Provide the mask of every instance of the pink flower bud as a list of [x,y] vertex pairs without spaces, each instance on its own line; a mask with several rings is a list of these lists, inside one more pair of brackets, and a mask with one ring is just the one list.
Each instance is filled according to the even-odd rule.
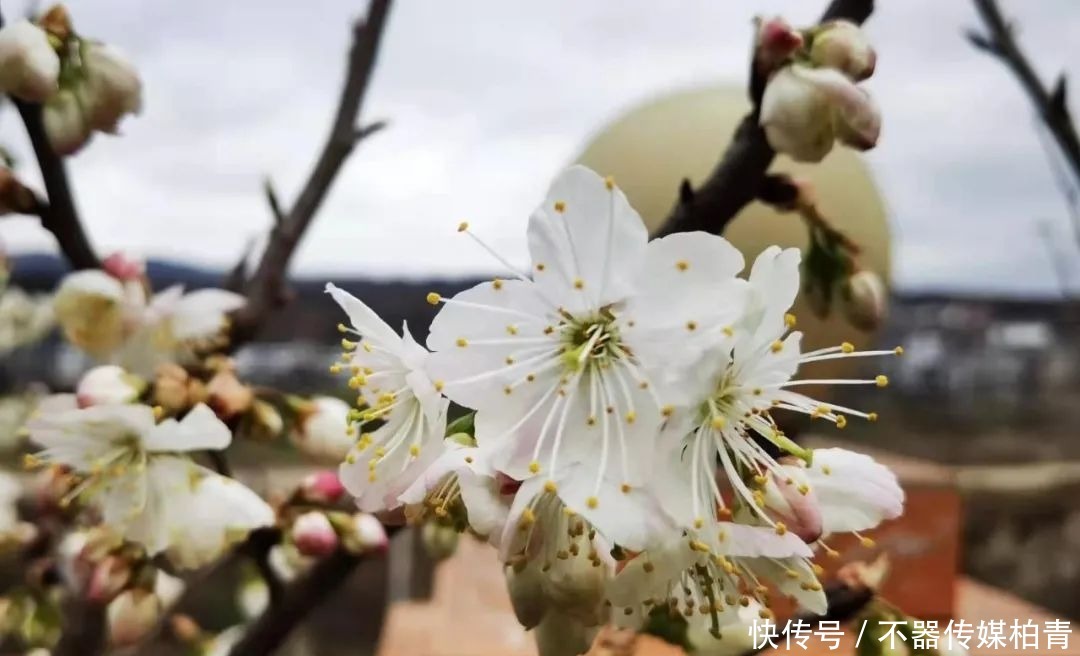
[[108,556],[95,566],[90,578],[85,595],[87,600],[100,603],[107,603],[123,590],[131,578],[131,567],[125,560],[117,556]]
[[138,280],[145,274],[145,262],[141,259],[122,252],[117,251],[105,258],[102,263],[102,268],[109,274],[118,279],[123,281]]
[[322,512],[312,511],[299,516],[294,522],[292,529],[292,539],[299,552],[305,556],[318,557],[324,557],[334,552],[338,547],[339,539],[337,534],[328,518]]
[[388,547],[388,538],[382,523],[373,515],[365,513],[356,513],[353,518],[353,529],[357,544],[363,551],[384,552]]
[[108,605],[107,614],[110,643],[116,647],[130,646],[141,642],[156,626],[162,613],[162,604],[154,593],[139,589],[132,589],[124,592],[118,596]]
[[137,376],[130,374],[120,367],[115,365],[103,365],[92,369],[85,374],[79,382],[76,389],[76,400],[79,407],[84,408],[97,405],[106,405],[130,403],[136,400],[146,387],[146,382]]
[[803,36],[795,30],[781,17],[775,17],[767,20],[758,20],[758,29],[754,59],[755,67],[759,74],[766,77],[788,60],[803,44]]
[[338,501],[346,490],[335,472],[328,470],[322,470],[308,475],[301,484],[300,491],[303,499],[311,503],[332,504]]
[[810,59],[815,65],[835,69],[857,81],[869,78],[874,71],[876,64],[876,54],[865,34],[857,25],[848,21],[838,20],[823,24],[814,34],[810,48]]

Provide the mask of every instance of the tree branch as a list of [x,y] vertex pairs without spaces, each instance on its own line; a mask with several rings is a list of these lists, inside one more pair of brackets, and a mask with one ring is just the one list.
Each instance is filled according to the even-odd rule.
[[[38,203],[35,213],[40,217],[43,227],[54,235],[62,252],[74,269],[96,268],[100,266],[100,261],[93,249],[81,223],[68,180],[65,165],[62,158],[56,154],[49,143],[42,118],[42,107],[38,104],[25,102],[13,97],[9,98],[16,107],[23,122],[39,165],[49,201]],[[0,13],[0,27],[4,26],[4,19]]]
[[[695,190],[687,179],[682,183],[678,200],[656,236],[664,236],[673,233],[700,230],[719,235],[741,209],[757,197],[766,173],[775,155],[758,123],[758,111],[764,84],[754,84],[752,74],[751,97],[754,108],[740,123],[727,150],[703,184]],[[821,17],[821,22],[843,18],[861,25],[873,12],[874,0],[833,0]]]
[[92,603],[86,600],[73,598],[66,601],[62,609],[63,616],[62,633],[60,640],[50,653],[54,656],[88,656],[104,653],[106,648],[106,609],[104,605]]
[[381,129],[383,124],[376,123],[364,128],[357,128],[357,119],[367,91],[390,6],[390,0],[372,0],[366,17],[355,24],[345,83],[330,133],[321,153],[301,192],[288,212],[282,212],[280,207],[274,212],[282,217],[273,227],[268,244],[253,275],[243,287],[248,303],[233,316],[231,340],[232,347],[252,338],[264,320],[283,301],[287,270],[292,256],[313,219],[344,162],[360,141]]

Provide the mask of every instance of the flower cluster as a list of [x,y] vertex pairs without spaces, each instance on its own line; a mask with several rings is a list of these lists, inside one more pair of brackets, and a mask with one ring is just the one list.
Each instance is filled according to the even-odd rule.
[[141,82],[136,71],[123,55],[111,46],[79,35],[74,31],[68,13],[62,5],[56,5],[35,21],[23,20],[11,23],[0,29],[0,90],[23,101],[43,104],[43,123],[53,149],[62,156],[74,153],[89,141],[94,132],[116,133],[124,115],[138,113],[141,108]]
[[[356,441],[341,467],[341,480],[365,511],[400,511],[407,519],[471,531],[496,545],[507,568],[512,598],[522,623],[531,628],[553,609],[588,627],[611,620],[637,626],[659,609],[681,612],[716,633],[751,605],[768,615],[769,585],[813,611],[824,612],[824,595],[812,557],[829,533],[863,531],[900,514],[904,496],[891,472],[868,457],[841,449],[808,450],[787,438],[774,415],[780,412],[802,413],[842,428],[852,419],[876,420],[876,415],[813,399],[798,390],[807,384],[887,385],[884,375],[860,381],[795,378],[801,366],[828,359],[891,355],[898,350],[857,352],[849,343],[803,353],[790,309],[799,290],[799,251],[770,247],[756,259],[745,279],[743,255],[720,236],[687,232],[649,241],[645,226],[615,182],[577,165],[559,176],[528,223],[529,271],[516,270],[461,223],[458,229],[498,258],[508,273],[448,298],[432,292],[427,301],[440,305],[424,349],[403,326],[400,336],[359,300],[330,284],[327,289],[349,317],[342,359],[330,369],[345,374],[358,397],[345,429]],[[473,411],[447,425],[450,401]]]
[[780,18],[761,22],[757,39],[756,64],[757,73],[768,78],[761,101],[759,121],[772,148],[799,161],[818,162],[828,154],[837,140],[851,147],[866,151],[876,145],[881,125],[880,112],[868,93],[856,84],[872,75],[876,60],[875,52],[857,25],[843,20],[831,21],[803,31],[795,31]]

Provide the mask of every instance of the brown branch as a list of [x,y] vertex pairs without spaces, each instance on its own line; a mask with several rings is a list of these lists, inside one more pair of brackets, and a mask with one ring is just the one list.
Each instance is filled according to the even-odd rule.
[[391,0],[372,0],[366,17],[355,24],[345,83],[330,133],[321,153],[301,192],[288,212],[271,209],[282,217],[275,221],[267,246],[253,275],[242,287],[248,303],[233,316],[231,342],[233,347],[252,338],[267,316],[283,302],[286,280],[286,273],[292,256],[310,225],[344,162],[360,141],[381,129],[383,123],[376,123],[364,128],[357,128],[357,121],[374,67]]
[[88,656],[105,653],[107,640],[106,629],[106,609],[104,605],[92,603],[86,600],[73,598],[66,601],[62,608],[62,634],[60,640],[50,653],[54,656]]
[[[702,185],[695,190],[687,179],[682,182],[676,204],[656,236],[662,236],[674,233],[699,230],[719,234],[741,209],[756,198],[775,153],[768,143],[763,130],[758,123],[758,110],[764,85],[751,71],[750,89],[754,108],[740,123],[726,152]],[[821,22],[843,18],[861,25],[873,11],[874,0],[833,0],[822,16]]]
[[1003,16],[995,0],[973,0],[987,31],[984,36],[972,31],[967,32],[968,39],[978,48],[999,58],[1016,76],[1063,153],[1074,175],[1080,184],[1080,141],[1066,102],[1066,84],[1064,74],[1059,75],[1052,89],[1045,86],[1014,38],[1013,24]]

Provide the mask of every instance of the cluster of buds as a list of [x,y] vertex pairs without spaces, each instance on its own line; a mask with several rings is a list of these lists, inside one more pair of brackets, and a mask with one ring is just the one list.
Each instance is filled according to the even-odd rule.
[[293,520],[289,535],[291,543],[301,555],[318,558],[327,556],[341,548],[356,554],[384,552],[388,547],[388,537],[382,524],[375,516],[365,513],[349,513],[334,511],[310,510],[299,514]]
[[872,75],[876,62],[875,52],[858,26],[843,20],[832,21],[798,32],[780,18],[759,22],[754,59],[755,76],[766,81],[760,107],[759,121],[771,146],[799,161],[818,162],[828,154],[837,140],[851,147],[866,151],[875,146],[880,132],[881,122],[880,112],[868,93],[856,84]]

